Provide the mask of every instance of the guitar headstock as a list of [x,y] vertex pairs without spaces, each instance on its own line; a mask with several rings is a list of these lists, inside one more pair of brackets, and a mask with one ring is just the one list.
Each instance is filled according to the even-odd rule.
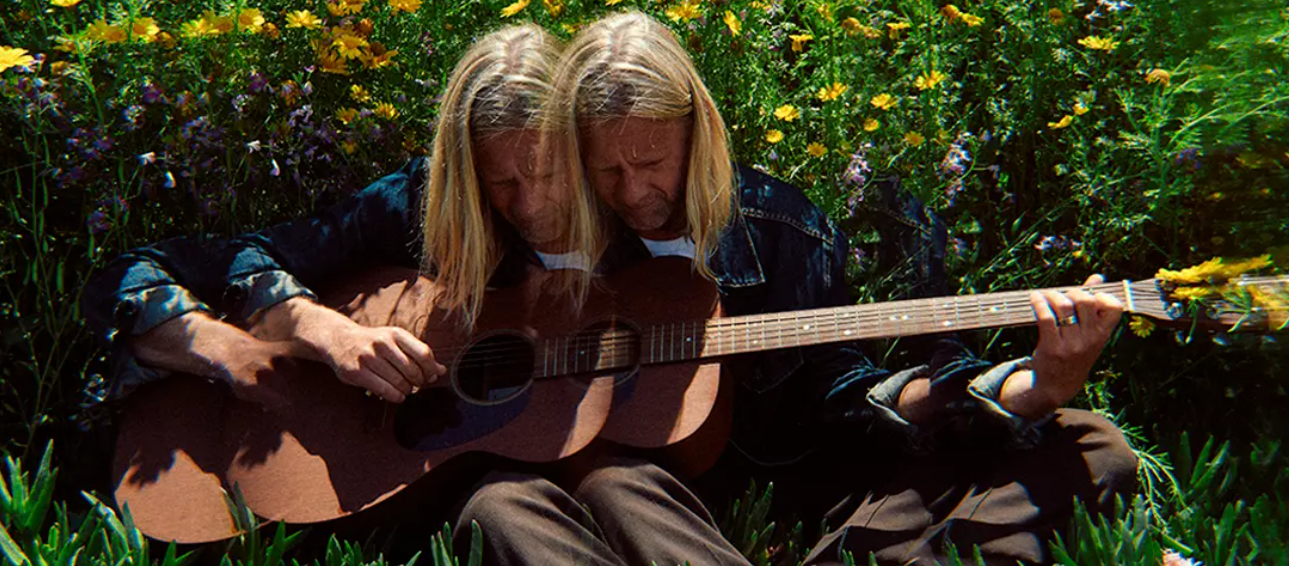
[[1289,328],[1289,275],[1256,277],[1242,276],[1220,283],[1181,285],[1161,279],[1153,279],[1135,282],[1130,285],[1130,299],[1127,304],[1129,312],[1151,318],[1166,326],[1194,326],[1216,331],[1272,332]]

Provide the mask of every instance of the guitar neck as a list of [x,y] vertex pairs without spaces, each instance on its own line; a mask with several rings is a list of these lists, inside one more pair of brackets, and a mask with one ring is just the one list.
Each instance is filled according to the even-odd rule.
[[[818,309],[656,324],[634,331],[616,330],[593,338],[573,337],[545,341],[539,351],[539,377],[552,377],[574,373],[625,368],[637,363],[644,365],[691,361],[779,349],[858,340],[890,338],[1034,324],[1038,321],[1029,300],[1030,289],[995,293],[906,300]],[[1067,291],[1077,289],[1110,294],[1124,305],[1125,311],[1164,321],[1183,321],[1187,319],[1160,289],[1155,279],[1134,282],[1123,281],[1086,287],[1059,287],[1041,290]],[[1288,280],[1283,276],[1242,278],[1240,285],[1284,287]],[[1212,321],[1230,327],[1237,326],[1248,314],[1236,311],[1215,312]]]
[[[1036,317],[1029,301],[1029,290],[985,294],[906,300],[850,306],[662,324],[644,329],[641,346],[641,362],[645,364],[666,363],[855,340],[891,338],[968,330],[1017,326],[1036,323]],[[1127,306],[1132,303],[1133,291],[1129,282],[1094,286],[1091,290],[1112,294]]]

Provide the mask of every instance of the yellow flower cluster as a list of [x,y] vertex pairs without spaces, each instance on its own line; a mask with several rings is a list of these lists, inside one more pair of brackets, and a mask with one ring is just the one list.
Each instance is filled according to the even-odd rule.
[[298,10],[286,13],[286,28],[303,28],[311,30],[316,30],[320,28],[322,24],[322,20],[307,10]]
[[262,12],[255,8],[244,8],[239,11],[229,14],[218,14],[208,9],[201,17],[182,24],[180,33],[185,37],[192,38],[217,35],[239,31],[255,34],[262,32],[273,32],[277,29],[271,24],[267,24]]
[[1238,277],[1248,272],[1267,267],[1271,265],[1271,256],[1269,254],[1243,260],[1239,260],[1228,263],[1218,256],[1200,264],[1177,271],[1162,269],[1155,275],[1157,279],[1178,285],[1192,285],[1222,282]]
[[699,8],[699,0],[683,0],[681,3],[666,9],[665,14],[674,22],[688,21],[700,17],[702,14]]
[[422,0],[389,0],[389,5],[391,9],[391,13],[405,12],[410,13],[416,12],[422,5]]
[[367,69],[378,69],[393,65],[398,51],[387,49],[381,42],[368,40],[374,31],[374,25],[370,19],[365,18],[355,23],[347,23],[330,28],[322,37],[311,41],[316,53],[318,68],[324,72],[335,74],[349,74],[348,61],[356,59]]
[[862,24],[859,20],[853,17],[848,17],[841,22],[842,28],[850,35],[857,35],[861,34],[868,39],[878,39],[882,36],[880,31],[870,26]]
[[360,13],[364,7],[366,1],[362,0],[334,0],[326,3],[326,10],[334,17],[342,17],[348,15]]
[[1111,51],[1117,48],[1119,42],[1097,36],[1087,36],[1077,41],[1081,45],[1092,50]]
[[963,12],[953,4],[950,4],[941,9],[941,13],[945,18],[951,22],[956,22],[960,21],[970,27],[977,27],[983,23],[983,18],[966,12]]
[[870,101],[870,103],[877,108],[884,111],[889,110],[897,104],[898,100],[894,97],[886,93],[875,95]]

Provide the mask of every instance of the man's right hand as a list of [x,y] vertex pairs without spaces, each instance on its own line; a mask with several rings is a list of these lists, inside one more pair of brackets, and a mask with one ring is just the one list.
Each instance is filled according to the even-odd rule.
[[388,401],[400,403],[416,388],[428,386],[447,370],[436,361],[430,347],[406,330],[395,327],[368,327],[358,324],[341,313],[298,296],[265,310],[262,318],[255,322],[257,335],[270,337],[275,340],[289,339],[311,352],[309,358],[329,364],[342,382],[362,388]]

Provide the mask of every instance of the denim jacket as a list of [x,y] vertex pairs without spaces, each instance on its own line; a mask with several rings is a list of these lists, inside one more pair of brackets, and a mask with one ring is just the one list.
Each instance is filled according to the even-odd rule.
[[[1036,434],[1035,425],[1007,412],[996,401],[1004,379],[1027,362],[1019,359],[981,373],[989,364],[975,357],[952,335],[914,341],[927,364],[895,373],[874,366],[855,342],[776,350],[741,356],[724,363],[737,382],[733,444],[750,459],[768,465],[788,463],[804,455],[811,448],[805,438],[817,438],[821,429],[845,423],[868,424],[894,432],[911,452],[930,450],[930,434],[902,418],[895,409],[899,394],[909,381],[927,375],[940,386],[953,387],[954,381],[969,394],[966,410],[981,410],[1010,427],[1019,440]],[[710,264],[716,277],[724,312],[732,316],[854,305],[846,283],[847,236],[799,189],[748,167],[738,167],[738,207]],[[913,234],[884,233],[883,238],[917,240],[906,245],[917,250],[926,266],[917,271],[928,275],[942,274],[944,227],[915,200],[905,210],[905,226],[930,224],[927,230]],[[650,256],[637,237],[617,237],[605,257],[609,270]],[[923,282],[909,282],[933,292],[940,287]]]
[[[165,375],[138,363],[121,341],[122,333],[136,336],[174,317],[196,310],[224,312],[237,321],[294,296],[315,297],[311,290],[333,278],[379,264],[419,268],[420,210],[426,159],[420,158],[316,215],[294,220],[226,241],[198,238],[172,240],[126,253],[92,279],[83,298],[89,325],[110,349],[115,373],[107,396],[120,397],[141,384]],[[985,365],[954,341],[940,341],[932,357],[941,361],[893,374],[873,366],[855,343],[846,343],[772,351],[728,362],[739,382],[734,443],[755,460],[767,463],[788,461],[799,455],[800,435],[835,422],[875,420],[903,433],[915,445],[925,434],[893,411],[903,385],[918,376],[963,380]],[[853,304],[846,283],[847,238],[799,189],[751,169],[739,167],[739,207],[712,261],[726,314],[737,315],[786,311]],[[1034,426],[1006,412],[995,401],[1002,382],[1023,360],[999,366],[972,381],[970,389],[984,410],[1006,421],[1018,433],[1033,435]],[[492,282],[503,286],[535,259],[513,234],[502,235],[512,242]],[[610,268],[649,255],[637,238],[616,240],[605,259]]]

